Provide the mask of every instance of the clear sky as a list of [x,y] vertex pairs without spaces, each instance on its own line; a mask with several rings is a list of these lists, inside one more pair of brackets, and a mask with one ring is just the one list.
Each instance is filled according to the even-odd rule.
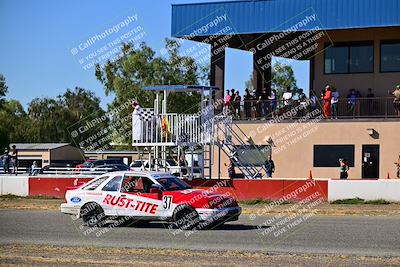
[[[162,51],[164,37],[169,37],[171,32],[171,4],[198,2],[207,2],[207,0],[75,0],[64,1],[44,0],[0,0],[0,73],[4,74],[9,88],[8,98],[18,99],[25,107],[33,98],[46,96],[54,97],[62,93],[68,88],[80,87],[94,91],[101,99],[103,108],[112,100],[112,96],[106,97],[102,85],[96,80],[93,67],[86,65],[90,60],[90,54],[95,53],[103,46],[113,41],[132,29],[140,29],[139,33],[133,32],[132,36],[140,38],[158,52]],[[252,57],[250,53],[232,49],[228,49],[226,59],[226,88],[235,88],[243,91],[245,82],[249,77],[252,70]],[[90,38],[99,34],[125,20],[137,14],[137,19],[131,22],[117,33],[111,34],[85,49],[83,44]],[[309,71],[307,62],[292,62],[299,87],[309,90]],[[75,48],[84,49],[77,54]]]

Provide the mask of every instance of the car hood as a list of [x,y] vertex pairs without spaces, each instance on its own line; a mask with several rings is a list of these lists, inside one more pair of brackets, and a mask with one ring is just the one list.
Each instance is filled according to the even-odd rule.
[[[214,192],[210,190],[194,189],[184,189],[186,190],[172,191],[168,191],[164,192],[164,195],[172,195],[174,199],[172,203],[181,204],[186,204],[191,206],[195,208],[213,208],[215,204],[221,203],[226,201],[230,202],[229,206],[237,206],[237,202],[234,199],[229,193],[221,194]],[[210,202],[214,203],[210,207]]]

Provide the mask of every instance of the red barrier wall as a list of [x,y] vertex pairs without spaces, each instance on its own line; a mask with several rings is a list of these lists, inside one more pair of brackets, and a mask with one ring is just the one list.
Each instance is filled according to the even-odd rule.
[[[268,200],[276,200],[281,199],[285,196],[291,200],[289,201],[300,201],[314,194],[318,194],[323,200],[327,200],[328,192],[328,181],[302,180],[247,180],[243,179],[227,180],[210,180],[196,179],[192,181],[185,181],[195,188],[206,189],[215,186],[218,193],[224,193],[228,192],[240,201],[247,200],[261,199]],[[307,188],[302,191],[301,188]]]
[[[299,201],[304,199],[313,194],[318,192],[323,199],[327,201],[328,191],[328,181],[302,180],[248,180],[244,179],[226,180],[220,180],[214,179],[210,180],[200,179],[196,179],[192,181],[184,180],[195,188],[203,189],[207,189],[214,186],[217,192],[223,194],[228,192],[238,200],[242,201],[247,200],[261,199],[268,200],[276,200],[281,199],[285,196],[291,201]],[[29,195],[43,195],[63,198],[68,187],[76,186],[80,183],[89,181],[93,178],[63,178],[41,177],[29,177]],[[306,190],[300,190],[300,188],[308,186]]]
[[76,186],[80,183],[87,182],[94,178],[60,178],[44,177],[46,178],[40,177],[29,177],[29,196],[42,195],[47,196],[64,198],[65,194],[67,188]]

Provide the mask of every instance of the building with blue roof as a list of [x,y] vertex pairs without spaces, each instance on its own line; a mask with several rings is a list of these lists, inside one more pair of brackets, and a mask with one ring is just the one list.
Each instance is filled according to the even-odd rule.
[[[251,140],[251,144],[262,147],[269,140],[273,141],[272,155],[276,166],[275,177],[306,177],[311,171],[314,177],[339,178],[339,158],[346,158],[350,164],[349,179],[372,179],[393,177],[397,174],[394,162],[399,156],[398,134],[400,130],[400,104],[394,103],[393,89],[400,81],[400,0],[240,0],[172,5],[171,35],[179,40],[190,40],[211,45],[211,59],[208,51],[202,52],[200,46],[193,45],[184,51],[186,55],[194,57],[197,61],[211,63],[210,85],[223,89],[215,92],[217,98],[223,97],[226,89],[224,84],[225,74],[225,49],[230,48],[253,52],[253,79],[254,91],[251,100],[232,105],[231,109],[235,116],[234,126],[241,129],[242,140]],[[313,111],[319,111],[317,123],[302,123],[291,118],[272,123],[287,109],[291,110],[279,99],[279,108],[270,100],[263,100],[269,112],[259,112],[264,108],[256,99],[271,95],[271,89],[285,90],[287,88],[271,88],[272,57],[279,57],[310,62],[310,91],[317,96],[316,104],[327,84],[336,88],[340,95],[337,105],[339,117],[330,116],[318,106],[313,107]],[[218,178],[227,176],[225,168],[220,168],[216,161],[228,163],[232,155],[224,155],[217,146],[214,153],[213,173],[218,173]],[[348,97],[349,89],[357,90],[355,100]],[[320,104],[330,106],[331,101],[326,100]],[[292,101],[293,106],[301,105],[301,101]]]
[[[328,84],[336,87],[342,95],[347,95],[349,89],[354,88],[366,96],[368,88],[372,88],[375,96],[388,96],[388,91],[400,82],[400,0],[394,0],[241,0],[232,1],[183,4],[173,5],[171,32],[174,37],[207,43],[211,45],[211,85],[224,89],[225,57],[225,49],[229,47],[253,52],[254,64],[253,78],[255,91],[260,92],[264,88],[271,91],[271,56],[310,61],[310,89],[318,94]],[[224,94],[222,89],[219,94]]]

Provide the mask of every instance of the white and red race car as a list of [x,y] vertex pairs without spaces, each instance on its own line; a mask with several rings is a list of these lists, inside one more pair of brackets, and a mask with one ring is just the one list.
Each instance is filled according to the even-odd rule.
[[95,226],[100,224],[108,218],[128,218],[133,221],[153,221],[157,220],[173,222],[175,226],[181,229],[192,229],[201,225],[219,225],[225,222],[238,220],[241,210],[235,199],[228,194],[218,194],[209,190],[192,189],[187,183],[169,173],[142,171],[124,171],[104,174],[75,189],[69,190],[65,194],[66,203],[61,204],[61,213],[76,215],[82,218],[85,224],[89,226]]

